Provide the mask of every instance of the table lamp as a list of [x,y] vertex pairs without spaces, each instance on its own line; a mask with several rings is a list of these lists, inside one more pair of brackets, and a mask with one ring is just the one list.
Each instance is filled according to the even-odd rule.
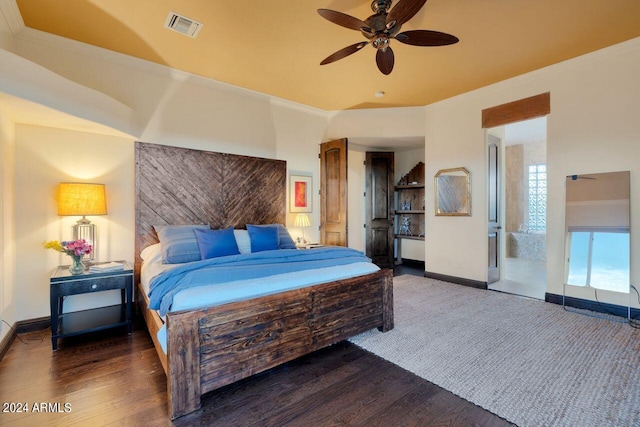
[[307,214],[303,213],[301,213],[296,215],[294,222],[294,226],[302,229],[302,243],[307,243],[304,237],[304,229],[305,227],[309,227],[311,225],[310,220]]
[[83,239],[93,246],[93,251],[84,257],[92,261],[96,258],[97,239],[96,225],[90,222],[86,217],[88,215],[107,215],[105,188],[105,184],[61,182],[59,186],[58,197],[58,216],[83,216],[73,227],[73,240]]

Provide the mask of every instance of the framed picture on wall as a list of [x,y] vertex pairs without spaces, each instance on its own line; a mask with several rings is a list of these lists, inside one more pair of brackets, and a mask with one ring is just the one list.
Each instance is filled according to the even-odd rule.
[[312,212],[312,176],[290,175],[290,182],[289,194],[290,202],[290,212],[295,213],[299,213],[304,212],[308,213]]
[[471,216],[470,187],[470,172],[463,167],[438,170],[434,178],[435,180],[435,200],[436,216]]

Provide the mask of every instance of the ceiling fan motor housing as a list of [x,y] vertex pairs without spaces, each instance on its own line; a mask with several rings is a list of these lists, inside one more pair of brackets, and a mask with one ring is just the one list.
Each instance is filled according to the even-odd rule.
[[[401,30],[401,25],[396,25],[389,29],[387,25],[387,12],[381,12],[370,16],[364,21],[372,31],[371,32],[361,31],[362,35],[372,42],[372,46],[376,49],[386,49],[388,46],[391,38],[395,36]],[[387,3],[392,3],[388,1]]]
[[389,10],[391,6],[392,2],[391,0],[373,0],[371,4],[371,9],[372,9],[374,13],[388,13]]

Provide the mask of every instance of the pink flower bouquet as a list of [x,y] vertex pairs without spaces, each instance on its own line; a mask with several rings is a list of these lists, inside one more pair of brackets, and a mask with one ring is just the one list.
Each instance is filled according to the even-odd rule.
[[77,256],[80,257],[85,255],[91,253],[93,249],[91,245],[87,243],[84,239],[81,239],[73,241],[66,241],[60,242],[56,240],[45,242],[43,244],[44,249],[52,249],[64,253],[73,257]]

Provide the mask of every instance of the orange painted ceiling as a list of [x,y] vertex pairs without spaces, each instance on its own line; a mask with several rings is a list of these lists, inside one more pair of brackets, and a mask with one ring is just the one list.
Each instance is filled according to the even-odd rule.
[[[420,47],[391,42],[395,55],[395,68],[388,77],[379,72],[375,62],[375,50],[368,46],[348,57],[331,64],[320,66],[320,61],[335,51],[365,39],[360,33],[331,23],[318,15],[317,8],[333,9],[363,19],[373,14],[368,0],[16,0],[26,26],[147,60],[223,82],[325,110],[412,106],[421,106],[640,36],[640,0],[429,0],[417,15],[402,27],[402,31],[417,29],[437,30],[457,36],[461,41],[455,45],[439,47]],[[171,10],[204,24],[196,39],[163,28],[164,22]],[[377,91],[386,92],[384,97],[374,97]]]

